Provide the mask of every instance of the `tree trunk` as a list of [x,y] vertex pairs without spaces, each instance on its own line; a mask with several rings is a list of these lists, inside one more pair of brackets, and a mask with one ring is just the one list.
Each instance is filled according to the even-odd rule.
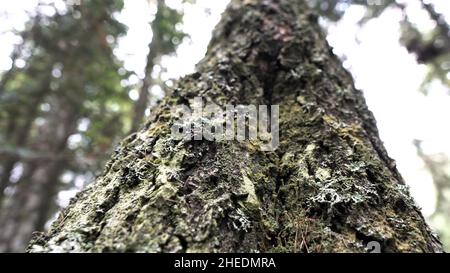
[[[16,187],[14,195],[9,199],[8,206],[4,207],[0,213],[0,252],[19,252],[24,251],[33,231],[40,231],[44,230],[45,225],[55,210],[55,201],[60,185],[60,175],[66,168],[69,160],[68,156],[67,140],[75,131],[78,118],[78,113],[79,105],[72,103],[65,103],[60,101],[52,106],[55,108],[49,118],[49,123],[46,129],[41,131],[41,140],[36,140],[39,144],[35,145],[40,147],[35,149],[47,152],[51,155],[49,158],[41,158],[29,162],[23,161],[26,170],[23,176],[15,185]],[[44,141],[52,138],[51,142]]]
[[[105,252],[109,251],[170,252],[366,252],[368,242],[377,241],[384,252],[429,252],[442,251],[440,243],[432,234],[411,197],[393,162],[388,156],[379,138],[374,118],[365,103],[362,93],[354,88],[351,76],[332,53],[318,25],[316,16],[309,11],[302,0],[233,0],[215,31],[206,57],[197,67],[197,72],[178,81],[173,90],[157,108],[141,130],[123,141],[100,178],[76,197],[53,225],[49,233],[35,236],[29,247],[30,252],[72,251]],[[236,141],[176,140],[171,134],[171,127],[177,119],[171,112],[172,106],[185,104],[199,95],[206,102],[213,102],[222,107],[229,104],[260,105],[279,105],[279,124],[280,146],[274,151],[262,151],[259,141]]]
[[142,85],[140,90],[138,99],[135,104],[134,109],[134,114],[131,127],[130,133],[133,133],[137,131],[142,121],[145,116],[145,110],[147,109],[149,100],[149,91],[153,84],[153,79],[152,74],[158,58],[160,54],[159,43],[158,38],[155,34],[149,46],[149,53],[147,57],[147,63],[145,69],[145,73],[144,78],[142,81]]
[[[12,112],[10,119],[14,124],[14,126],[7,126],[16,129],[11,134],[7,142],[11,143],[18,149],[25,147],[30,136],[30,132],[39,110],[39,106],[44,100],[47,94],[50,90],[50,77],[46,75],[42,82],[40,87],[31,99],[29,105],[23,105],[28,108],[28,112],[22,123],[18,122],[16,117],[12,116],[18,113],[14,113],[14,109],[11,110]],[[20,157],[16,155],[7,155],[3,156],[0,156],[0,164],[2,164],[2,170],[0,174],[0,208],[1,210],[4,197],[4,192],[10,182],[10,177],[16,163],[20,161]]]
[[144,73],[144,77],[142,81],[142,85],[140,89],[139,96],[134,106],[134,113],[131,125],[130,134],[135,132],[139,129],[145,116],[145,112],[149,105],[150,89],[154,85],[153,72],[155,67],[159,62],[159,58],[165,54],[164,50],[167,50],[167,48],[163,48],[161,39],[163,36],[160,29],[161,27],[160,17],[164,18],[164,15],[162,16],[159,14],[164,12],[166,7],[164,0],[157,0],[157,12],[154,19],[152,23],[152,31],[153,35],[152,40],[148,46],[149,50],[147,57],[147,61]]
[[[33,160],[24,165],[25,169],[23,174],[15,186],[16,188],[14,194],[7,205],[3,207],[0,213],[0,252],[23,252],[24,246],[26,247],[27,242],[30,238],[30,231],[31,227],[30,224],[24,226],[23,222],[32,221],[34,218],[30,212],[35,208],[35,204],[37,201],[34,194],[32,180],[34,174],[39,165],[37,161]],[[19,234],[24,237],[16,236]]]

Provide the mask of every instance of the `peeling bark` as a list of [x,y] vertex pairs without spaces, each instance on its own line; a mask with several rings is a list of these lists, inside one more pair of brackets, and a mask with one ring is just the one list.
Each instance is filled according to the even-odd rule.
[[[124,140],[98,180],[78,195],[63,212],[47,234],[37,234],[29,246],[29,252],[335,252],[365,252],[368,241],[378,241],[385,252],[442,252],[441,245],[432,234],[411,197],[393,161],[388,156],[379,137],[374,118],[368,109],[361,92],[355,89],[351,76],[332,53],[318,25],[316,16],[299,0],[234,1],[229,6],[215,31],[206,56],[197,68],[197,72],[178,81],[172,91],[157,108],[141,130]],[[280,108],[280,146],[275,152],[262,152],[258,141],[246,142],[228,141],[220,142],[176,140],[171,137],[170,128],[177,117],[171,116],[171,106],[186,104],[196,96],[223,107],[228,104],[278,104]]]

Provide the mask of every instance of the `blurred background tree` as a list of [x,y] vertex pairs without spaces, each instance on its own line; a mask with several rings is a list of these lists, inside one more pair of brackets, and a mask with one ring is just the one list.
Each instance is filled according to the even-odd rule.
[[[143,118],[149,102],[149,90],[153,84],[162,84],[152,76],[153,67],[157,64],[161,56],[174,53],[178,44],[186,35],[173,27],[182,20],[182,14],[166,6],[163,0],[148,3],[157,6],[156,14],[152,15],[149,8],[149,17],[154,16],[152,26],[153,38],[149,48],[148,61],[143,79],[134,86],[125,83],[132,73],[126,70],[114,54],[118,39],[126,33],[126,27],[114,17],[123,9],[123,0],[85,0],[81,1],[66,1],[64,7],[57,7],[52,3],[39,3],[37,11],[26,24],[25,30],[20,33],[21,42],[12,53],[13,66],[2,75],[0,82],[0,242],[0,251],[23,251],[33,231],[45,229],[45,225],[59,208],[55,202],[59,191],[74,187],[80,189],[102,169],[115,143],[128,133],[136,130]],[[132,87],[141,88],[138,100],[134,101],[127,95]],[[41,11],[53,10],[52,15],[45,14]]]
[[1,158],[2,170],[0,184],[1,215],[0,240],[5,251],[15,251],[23,249],[32,231],[44,229],[45,224],[57,208],[54,201],[58,191],[75,181],[62,181],[62,175],[70,173],[73,178],[80,174],[86,175],[99,167],[112,142],[119,136],[125,125],[124,114],[131,109],[125,90],[120,84],[126,73],[119,74],[120,64],[112,52],[116,39],[126,31],[125,27],[112,17],[113,12],[120,12],[123,5],[122,1],[106,1],[93,0],[76,3],[68,2],[63,11],[50,4],[40,3],[38,9],[54,8],[54,15],[49,16],[39,12],[26,24],[26,29],[21,34],[22,42],[13,53],[14,66],[2,77],[1,102]]
[[423,151],[420,140],[415,140],[414,143],[417,149],[417,153],[424,162],[433,179],[437,192],[436,208],[433,214],[428,218],[440,232],[441,239],[448,247],[450,240],[450,219],[449,215],[450,207],[450,160],[444,153],[434,154],[427,154]]
[[[450,29],[448,23],[443,15],[436,11],[435,7],[430,1],[420,0],[405,1],[387,0],[329,0],[325,1],[317,0],[309,0],[310,3],[321,16],[326,20],[333,22],[339,21],[345,13],[346,10],[353,5],[363,6],[365,9],[365,14],[359,22],[361,25],[366,23],[370,20],[379,16],[389,8],[396,8],[401,10],[403,14],[403,19],[401,23],[401,28],[402,36],[400,42],[411,53],[415,54],[418,62],[429,65],[429,72],[424,84],[422,91],[427,93],[427,85],[436,79],[441,81],[450,88],[450,81],[447,75],[450,71]],[[409,3],[418,1],[433,22],[435,26],[432,31],[421,31],[419,27],[408,15],[407,8]]]
[[[164,89],[169,82],[164,75],[164,58],[175,53],[187,36],[183,29],[183,10],[174,8],[168,3],[175,1],[148,0],[148,22],[152,22],[148,35],[152,37],[149,42],[145,67],[140,75],[126,67],[116,52],[120,39],[128,34],[126,26],[117,19],[123,11],[125,0],[70,0],[64,1],[40,1],[36,7],[35,12],[31,13],[23,31],[10,30],[20,38],[10,56],[12,64],[10,69],[0,74],[0,251],[22,251],[33,231],[45,229],[46,225],[65,202],[58,202],[58,195],[69,189],[80,190],[100,172],[117,142],[126,135],[137,130],[156,100],[151,91],[155,86]],[[311,4],[321,16],[324,27],[340,21],[348,9],[358,5],[365,9],[365,14],[358,23],[362,26],[390,9],[399,9],[403,14],[400,43],[421,63],[426,65],[428,72],[420,91],[427,94],[431,85],[438,82],[450,88],[450,36],[448,22],[431,1],[419,0],[403,1],[397,0],[309,0]],[[416,141],[417,152],[434,181],[437,192],[436,210],[429,220],[442,236],[445,245],[450,251],[450,182],[448,158],[444,155],[429,154],[422,148],[421,141]],[[434,28],[424,30],[408,13],[408,6],[414,2],[420,3],[423,11],[434,23]],[[179,0],[180,6],[193,5],[193,1]]]

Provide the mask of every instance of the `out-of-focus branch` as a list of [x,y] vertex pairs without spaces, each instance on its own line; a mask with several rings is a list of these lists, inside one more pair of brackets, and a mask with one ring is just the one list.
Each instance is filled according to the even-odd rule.
[[436,205],[436,209],[432,216],[432,217],[439,213],[442,213],[445,209],[446,203],[450,200],[446,200],[444,193],[446,189],[450,189],[450,177],[445,171],[445,167],[448,163],[448,159],[442,160],[437,160],[430,155],[425,154],[422,147],[422,142],[419,140],[414,140],[414,144],[416,148],[418,156],[422,159],[424,163],[426,168],[430,173],[432,177],[437,193]]
[[152,86],[156,84],[156,79],[154,79],[152,75],[155,67],[162,56],[171,54],[175,52],[179,43],[186,35],[185,33],[177,29],[176,25],[182,21],[183,15],[181,12],[167,6],[164,0],[157,0],[157,11],[154,20],[151,22],[153,35],[151,43],[149,45],[149,53],[147,57],[147,64],[145,70],[145,74],[140,88],[139,97],[134,106],[134,114],[130,133],[136,132],[143,120],[149,101],[149,91]]
[[153,83],[153,79],[152,74],[157,61],[160,55],[160,46],[159,37],[154,33],[152,41],[149,45],[149,53],[147,57],[147,61],[144,78],[142,81],[142,85],[139,93],[139,97],[135,104],[134,109],[134,113],[132,122],[131,131],[132,132],[136,131],[140,125],[142,120],[145,115],[145,111],[147,107],[149,99],[149,90]]
[[450,28],[442,15],[437,12],[432,4],[428,4],[421,0],[420,1],[422,6],[429,16],[436,24],[436,28],[432,39],[424,39],[422,34],[409,23],[407,30],[411,34],[408,34],[409,38],[404,39],[404,44],[409,52],[416,54],[417,60],[421,63],[431,64],[439,57],[450,53]]

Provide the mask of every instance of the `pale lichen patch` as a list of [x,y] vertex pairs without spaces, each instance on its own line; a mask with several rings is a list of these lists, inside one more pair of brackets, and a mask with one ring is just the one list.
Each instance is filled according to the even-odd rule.
[[256,212],[257,213],[260,207],[260,203],[256,194],[254,184],[247,175],[245,170],[241,170],[242,178],[242,182],[240,190],[243,193],[248,194],[247,198],[242,202],[244,207],[254,213]]

